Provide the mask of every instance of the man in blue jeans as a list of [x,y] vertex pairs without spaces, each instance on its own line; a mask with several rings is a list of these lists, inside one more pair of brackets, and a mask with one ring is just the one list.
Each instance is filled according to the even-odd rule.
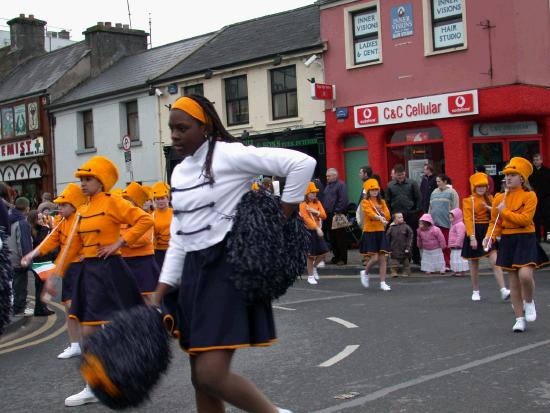
[[325,225],[325,233],[328,233],[328,238],[334,256],[331,261],[332,264],[343,265],[347,264],[347,249],[346,228],[332,229],[332,222],[334,215],[339,213],[347,215],[348,199],[346,185],[342,181],[338,179],[338,171],[334,168],[329,168],[326,173],[327,184],[323,192],[323,205],[327,214],[327,219],[324,221]]

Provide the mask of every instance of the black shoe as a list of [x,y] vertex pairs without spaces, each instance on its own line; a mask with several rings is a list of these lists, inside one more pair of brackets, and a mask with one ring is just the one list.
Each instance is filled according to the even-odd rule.
[[336,258],[332,258],[330,261],[330,264],[336,265],[338,261]]
[[34,316],[48,316],[54,314],[55,312],[49,309],[44,309],[46,310],[36,311],[34,312]]

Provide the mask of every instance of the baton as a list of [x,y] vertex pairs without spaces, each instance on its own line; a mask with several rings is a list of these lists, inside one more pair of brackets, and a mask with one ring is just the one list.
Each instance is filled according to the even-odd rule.
[[[500,216],[500,211],[499,211],[495,220],[487,245],[484,249],[485,253],[489,251],[491,247],[492,239],[494,232]],[[503,202],[505,202],[508,191],[508,190],[506,187],[503,199]]]

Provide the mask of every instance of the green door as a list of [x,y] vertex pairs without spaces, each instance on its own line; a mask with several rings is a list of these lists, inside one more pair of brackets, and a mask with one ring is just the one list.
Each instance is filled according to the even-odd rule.
[[346,138],[344,142],[344,154],[345,172],[349,203],[357,204],[362,190],[362,182],[359,176],[359,169],[363,166],[368,165],[368,152],[366,139],[361,135],[354,135]]

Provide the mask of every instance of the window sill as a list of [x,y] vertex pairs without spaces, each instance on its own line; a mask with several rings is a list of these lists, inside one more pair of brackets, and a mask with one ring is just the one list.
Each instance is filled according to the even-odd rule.
[[467,46],[465,45],[466,46],[461,46],[459,47],[446,49],[434,51],[430,50],[425,52],[425,57],[444,54],[449,53],[457,52],[458,51],[467,50]]
[[278,120],[265,121],[266,125],[274,125],[292,122],[300,122],[303,120],[302,117],[288,117],[290,118],[276,119]]
[[93,147],[95,148],[87,148],[77,149],[75,152],[76,155],[80,155],[92,153],[96,153],[97,152],[97,148]]
[[[140,140],[133,140],[135,141],[131,141],[131,148],[135,147],[139,147],[143,146],[143,142]],[[118,149],[122,149],[122,144],[120,143],[116,146],[118,146]]]
[[358,65],[353,64],[346,66],[346,69],[349,70],[366,67],[370,66],[379,65],[383,63],[382,59],[380,59],[380,60],[372,62],[367,63],[357,64]]
[[248,123],[246,124],[241,124],[228,126],[226,129],[229,131],[239,130],[244,129],[250,129],[252,128],[252,124]]

